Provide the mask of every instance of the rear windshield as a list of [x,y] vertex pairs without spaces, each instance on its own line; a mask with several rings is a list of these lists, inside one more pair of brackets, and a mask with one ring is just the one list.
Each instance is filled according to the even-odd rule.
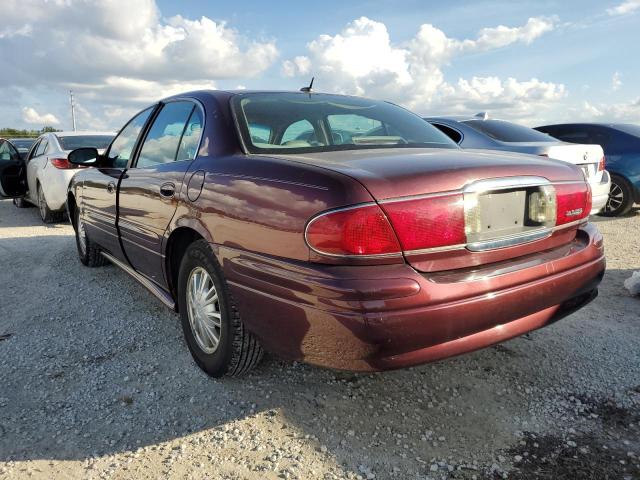
[[419,147],[458,148],[448,137],[413,113],[390,103],[360,98],[321,94],[284,93],[246,93],[233,97],[232,102],[240,133],[249,152],[254,153],[296,153],[380,148]]
[[56,136],[63,150],[72,150],[85,147],[93,147],[99,149],[103,149],[107,148],[114,136],[106,135],[74,135],[72,136]]
[[506,142],[551,142],[555,139],[546,134],[527,127],[501,120],[471,120],[462,122],[476,130],[496,140]]
[[640,138],[640,126],[635,125],[631,124],[618,124],[614,127],[623,132]]

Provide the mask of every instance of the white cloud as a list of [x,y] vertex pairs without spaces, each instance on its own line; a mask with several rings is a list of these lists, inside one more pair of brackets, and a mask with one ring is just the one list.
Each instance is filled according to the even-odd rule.
[[622,86],[621,74],[617,71],[613,74],[612,79],[612,90],[616,91],[617,90]]
[[46,126],[49,125],[58,125],[60,122],[56,116],[50,113],[43,114],[39,114],[34,108],[30,107],[24,107],[22,110],[22,118],[26,123]]
[[511,78],[482,77],[462,78],[453,84],[445,81],[443,70],[454,58],[472,53],[483,52],[519,43],[527,45],[543,34],[555,28],[557,19],[541,17],[531,18],[523,25],[515,27],[501,26],[481,29],[476,38],[461,40],[449,37],[441,30],[430,24],[423,24],[414,37],[401,45],[393,42],[384,23],[362,17],[347,25],[341,32],[334,35],[323,34],[308,43],[306,55],[282,62],[283,73],[288,76],[314,75],[318,77],[317,88],[342,93],[371,96],[393,100],[422,113],[438,111],[466,111],[480,108],[496,110],[511,118],[520,118],[563,97],[566,93],[563,85],[533,79],[522,81]]
[[629,14],[636,11],[636,10],[640,9],[640,0],[627,0],[619,4],[614,7],[607,9],[607,13],[612,16]]
[[192,19],[181,16],[163,18],[154,0],[58,0],[43,2],[39,0],[3,0],[0,32],[0,68],[13,74],[0,77],[0,88],[16,86],[26,94],[42,88],[50,92],[59,91],[63,107],[68,89],[73,88],[88,110],[99,116],[106,110],[128,106],[127,112],[167,95],[196,88],[215,88],[216,82],[225,79],[244,79],[260,75],[276,61],[278,54],[274,39],[250,39],[224,22],[205,17]]
[[582,108],[571,110],[571,115],[574,120],[580,119],[587,120],[597,119],[599,121],[604,121],[636,123],[640,123],[640,97],[632,101],[610,104],[600,104],[595,105],[586,101],[583,103]]

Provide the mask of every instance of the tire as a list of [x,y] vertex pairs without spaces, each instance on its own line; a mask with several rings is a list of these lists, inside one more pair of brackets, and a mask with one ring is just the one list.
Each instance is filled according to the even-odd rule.
[[33,206],[23,198],[21,197],[19,198],[14,198],[13,200],[13,204],[18,208],[29,208]]
[[100,267],[106,265],[109,261],[101,255],[98,245],[90,240],[87,234],[80,216],[80,210],[76,208],[75,213],[74,224],[76,242],[79,258],[82,264],[88,267]]
[[[184,336],[189,349],[197,365],[210,376],[214,377],[242,375],[256,366],[263,356],[263,350],[257,339],[246,329],[241,319],[236,305],[230,294],[221,269],[207,242],[199,239],[188,247],[181,262],[178,281],[178,302]],[[194,297],[188,293],[203,283],[205,291],[209,291],[209,303],[203,298],[192,301],[187,297]],[[206,331],[219,335],[217,345],[211,334]]]
[[634,203],[633,191],[627,180],[620,176],[613,174],[611,176],[611,186],[607,202],[601,213],[602,216],[611,217],[625,215],[630,211]]
[[55,212],[49,209],[45,196],[40,184],[38,184],[37,189],[38,207],[41,219],[46,224],[56,223],[62,221],[64,216],[64,212]]

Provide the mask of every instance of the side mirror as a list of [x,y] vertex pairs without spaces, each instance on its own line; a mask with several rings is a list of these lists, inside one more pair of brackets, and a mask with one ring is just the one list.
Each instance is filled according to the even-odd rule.
[[102,160],[101,156],[96,148],[90,147],[84,147],[73,150],[69,153],[67,158],[70,163],[75,165],[84,166],[98,166],[100,161]]

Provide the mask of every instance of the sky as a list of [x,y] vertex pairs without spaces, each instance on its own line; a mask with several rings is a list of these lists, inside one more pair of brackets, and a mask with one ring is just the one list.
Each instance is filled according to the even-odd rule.
[[612,121],[640,123],[640,64],[635,50],[640,41],[640,0],[540,0],[535,2],[395,0],[298,2],[162,0],[0,0],[0,127],[41,128],[46,125],[65,130],[71,128],[69,89],[74,91],[78,129],[117,130],[139,109],[164,97],[194,89],[299,89],[315,77],[314,90],[365,96],[392,101],[423,115],[470,114],[486,111],[492,117],[512,120],[529,126],[570,121]]

